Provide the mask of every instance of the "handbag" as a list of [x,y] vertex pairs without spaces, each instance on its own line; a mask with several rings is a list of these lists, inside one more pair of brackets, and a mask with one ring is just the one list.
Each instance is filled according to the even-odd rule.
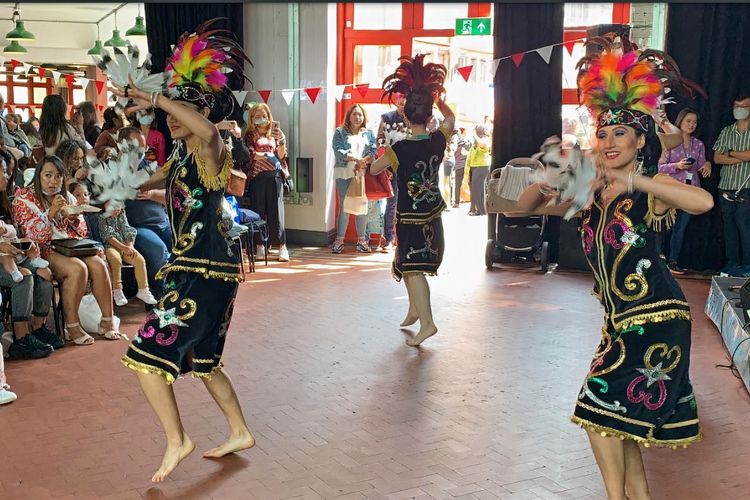
[[96,241],[84,238],[80,239],[67,238],[65,239],[56,239],[52,240],[52,245],[55,252],[68,257],[84,257],[95,256],[99,251],[100,246]]
[[366,196],[369,201],[377,201],[377,200],[390,198],[394,196],[393,187],[391,181],[391,175],[386,169],[375,175],[370,173],[368,168],[368,170],[364,177],[365,181],[365,190]]
[[42,161],[46,154],[45,147],[41,144],[37,144],[32,148],[31,155],[33,162],[36,164]]
[[368,199],[366,195],[364,176],[355,175],[351,180],[350,184],[343,202],[343,209],[345,213],[356,215],[365,215],[368,211]]
[[230,177],[227,186],[225,190],[226,194],[234,196],[240,197],[244,196],[247,180],[247,175],[240,170],[236,169],[231,169]]

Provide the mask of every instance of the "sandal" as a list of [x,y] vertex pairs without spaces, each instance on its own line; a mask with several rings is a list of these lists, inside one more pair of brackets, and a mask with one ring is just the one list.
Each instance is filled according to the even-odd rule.
[[119,340],[124,336],[119,332],[110,327],[109,329],[105,329],[101,326],[106,320],[111,326],[114,318],[110,317],[102,317],[100,322],[98,334],[102,336],[108,340]]
[[[82,346],[90,345],[94,343],[94,338],[92,337],[81,328],[79,323],[75,323],[71,324],[66,324],[64,330],[64,336],[66,341],[70,341],[77,345]],[[69,331],[69,328],[78,328],[82,335],[76,338],[72,338]]]

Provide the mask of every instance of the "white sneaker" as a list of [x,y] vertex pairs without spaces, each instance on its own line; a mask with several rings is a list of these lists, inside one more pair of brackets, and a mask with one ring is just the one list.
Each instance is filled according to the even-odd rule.
[[49,262],[46,260],[38,257],[34,259],[33,259],[29,262],[32,266],[38,269],[44,269],[49,267]]
[[14,393],[6,389],[0,389],[0,405],[2,405],[10,403],[16,400],[18,396]]
[[154,305],[158,302],[151,293],[149,288],[145,288],[143,289],[139,289],[135,297],[143,302],[148,305]]
[[122,290],[123,289],[114,289],[113,292],[113,297],[114,301],[117,306],[123,306],[128,304],[128,300],[125,296]]
[[285,247],[287,246],[284,246],[280,248],[279,252],[279,256],[278,258],[279,262],[288,262],[290,259],[289,253],[287,248]]

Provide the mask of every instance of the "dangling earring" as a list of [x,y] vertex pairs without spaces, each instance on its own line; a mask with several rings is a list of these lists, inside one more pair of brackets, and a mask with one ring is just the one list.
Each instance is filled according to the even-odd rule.
[[644,156],[639,148],[635,161],[635,166],[634,173],[637,174],[642,174],[643,172]]

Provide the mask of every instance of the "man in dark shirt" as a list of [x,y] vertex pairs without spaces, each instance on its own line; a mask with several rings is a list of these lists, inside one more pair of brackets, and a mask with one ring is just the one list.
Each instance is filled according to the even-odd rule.
[[[392,145],[408,135],[408,130],[405,124],[403,112],[404,99],[395,102],[397,109],[381,115],[381,120],[377,136],[378,145],[380,149]],[[395,237],[395,223],[396,209],[398,194],[398,187],[395,175],[391,175],[391,180],[394,196],[386,200],[386,206],[384,216],[384,236],[386,240],[385,250],[392,250]]]

